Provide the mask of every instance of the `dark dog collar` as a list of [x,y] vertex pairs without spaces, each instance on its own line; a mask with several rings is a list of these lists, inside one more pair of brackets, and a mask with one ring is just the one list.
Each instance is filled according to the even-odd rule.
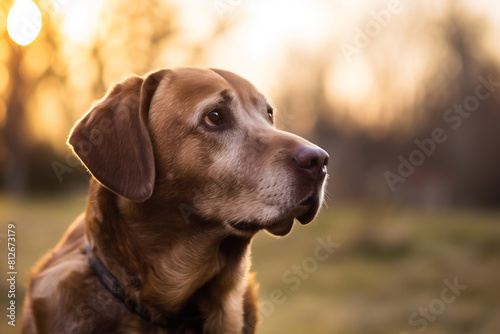
[[183,326],[193,329],[197,329],[196,332],[202,332],[204,318],[199,310],[195,309],[183,312],[181,316],[166,317],[161,315],[153,319],[149,311],[143,307],[133,298],[127,295],[117,279],[106,267],[100,259],[90,248],[90,247],[86,241],[84,252],[88,256],[90,265],[96,275],[103,286],[131,312],[138,316],[145,321],[153,325],[159,326],[170,329],[176,329]]

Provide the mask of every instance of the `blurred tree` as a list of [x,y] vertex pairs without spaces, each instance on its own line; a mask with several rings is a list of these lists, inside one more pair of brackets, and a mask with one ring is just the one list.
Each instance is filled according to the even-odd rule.
[[20,61],[22,54],[21,47],[8,38],[9,54],[10,54],[8,63],[9,91],[5,94],[7,97],[5,121],[2,133],[7,150],[10,154],[5,157],[4,166],[4,183],[8,192],[18,195],[22,195],[26,192],[28,184],[28,157],[27,152],[30,145],[31,139],[27,130],[24,108],[25,91],[21,88],[25,85],[19,73]]
[[[12,194],[22,195],[34,190],[45,191],[69,189],[73,184],[86,184],[85,168],[77,168],[68,161],[69,150],[65,147],[65,139],[75,121],[91,106],[93,100],[100,99],[112,83],[120,80],[125,76],[135,73],[140,75],[160,67],[202,65],[210,52],[210,43],[224,35],[234,22],[229,19],[217,21],[204,40],[187,40],[179,29],[180,21],[179,5],[168,1],[158,0],[145,2],[110,0],[101,6],[97,27],[75,27],[80,30],[87,29],[91,31],[85,41],[76,41],[64,31],[66,23],[62,7],[42,1],[39,5],[41,9],[43,26],[40,34],[32,44],[22,47],[12,42],[6,31],[1,30],[0,43],[9,47],[2,49],[4,64],[7,69],[8,84],[1,97],[7,107],[0,131],[0,167],[2,178],[1,186]],[[55,162],[67,167],[62,179],[58,178],[52,167]],[[1,3],[2,23],[6,20],[12,1]],[[183,55],[179,62],[171,63],[166,62],[172,52]]]
[[[388,201],[431,207],[447,205],[500,206],[500,92],[494,92],[455,130],[443,120],[446,110],[474,95],[480,75],[486,79],[491,75],[494,81],[500,81],[500,75],[498,58],[489,57],[485,51],[481,38],[486,30],[493,29],[488,21],[467,9],[461,1],[450,1],[441,15],[428,15],[433,10],[423,3],[414,3],[403,20],[397,18],[353,61],[359,64],[347,64],[342,57],[333,57],[327,48],[321,54],[330,56],[302,55],[294,50],[283,68],[283,92],[277,102],[285,107],[288,129],[300,133],[304,127],[331,155],[331,180],[329,188],[335,200],[367,201],[373,203]],[[435,128],[444,128],[448,139],[443,145],[437,143],[435,153],[425,157],[425,161],[392,192],[384,177],[386,170],[396,173],[400,163],[399,156],[406,158],[418,148],[414,141],[428,139]],[[335,76],[340,68],[363,68],[360,64],[367,64],[372,74],[373,83],[368,94],[355,103],[333,91],[340,87],[328,85],[329,77]],[[359,75],[357,79],[361,88],[365,77]],[[339,84],[348,83],[354,79],[345,77]],[[365,122],[364,115],[374,118],[372,122]],[[338,41],[334,40],[332,49],[338,50]],[[295,61],[298,53],[300,61]],[[290,68],[295,69],[290,76]]]
[[[463,114],[454,113],[462,120],[456,119],[453,125],[457,127],[450,134],[450,141],[443,144],[443,149],[446,160],[439,161],[439,166],[443,167],[440,174],[449,174],[451,186],[452,199],[455,203],[470,205],[483,205],[500,207],[500,89],[493,87],[487,87],[483,84],[491,79],[494,85],[500,83],[500,70],[498,64],[494,59],[487,55],[482,44],[482,38],[489,27],[484,19],[468,14],[468,10],[459,2],[453,1],[449,9],[449,13],[441,26],[450,51],[458,61],[456,75],[449,80],[449,87],[456,87],[449,99],[448,109],[455,105],[465,105]],[[445,110],[431,110],[433,118],[426,127],[428,133],[431,126],[436,126],[442,123]],[[467,104],[476,99],[478,104],[475,111],[469,112]],[[483,86],[481,93],[490,95],[484,100],[479,100],[477,86]]]
[[[20,67],[21,59],[24,53],[22,47],[18,45],[10,39],[6,29],[4,28],[1,33],[0,37],[2,45],[2,57],[5,62],[6,72],[1,73],[7,77],[8,84],[3,92],[1,92],[6,108],[3,123],[0,134],[7,153],[2,156],[1,164],[2,174],[2,182],[9,192],[18,195],[24,194],[27,189],[28,181],[27,177],[28,173],[27,168],[28,157],[27,152],[31,139],[27,130],[24,108],[24,97],[25,99],[24,81],[20,74]],[[9,1],[2,3],[0,10],[2,22],[6,22],[8,12],[13,2]]]
[[[38,110],[30,110],[29,103],[37,98],[43,102],[44,96],[37,96],[47,82],[60,82],[63,86],[65,78],[64,72],[60,71],[61,63],[54,64],[60,44],[58,36],[58,29],[60,21],[53,17],[49,17],[53,12],[42,9],[42,15],[43,29],[35,41],[26,46],[20,46],[11,40],[6,30],[2,30],[0,37],[0,43],[6,47],[1,51],[6,53],[4,64],[7,69],[8,84],[2,94],[2,99],[6,106],[5,119],[0,133],[6,154],[4,154],[0,167],[2,171],[2,184],[8,193],[21,197],[25,195],[31,189],[34,184],[50,186],[52,182],[44,183],[50,171],[50,161],[57,158],[53,150],[47,142],[42,141],[34,135],[34,128],[39,126],[33,118],[33,113],[38,114],[43,112],[37,108],[30,108]],[[13,2],[2,2],[1,13],[5,20]],[[62,96],[56,96],[55,99],[62,101]],[[54,118],[51,122],[58,122]]]

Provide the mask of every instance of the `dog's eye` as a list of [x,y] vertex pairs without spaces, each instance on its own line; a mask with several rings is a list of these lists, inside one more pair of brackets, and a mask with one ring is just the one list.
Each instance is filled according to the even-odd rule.
[[223,119],[222,114],[219,110],[213,110],[206,114],[204,121],[210,126],[217,126],[223,123]]
[[273,110],[272,108],[268,108],[267,110],[269,119],[271,122],[272,124],[273,122]]

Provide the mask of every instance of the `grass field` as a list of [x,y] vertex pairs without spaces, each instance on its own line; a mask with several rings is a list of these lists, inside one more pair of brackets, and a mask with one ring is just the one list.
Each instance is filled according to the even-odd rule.
[[[500,213],[460,211],[425,212],[392,208],[377,209],[354,206],[331,205],[331,209],[323,211],[318,219],[308,226],[296,225],[289,236],[278,239],[263,233],[259,234],[253,244],[253,268],[260,283],[260,297],[262,304],[261,321],[258,332],[262,334],[326,334],[339,333],[344,334],[475,333],[491,334],[500,332]],[[0,196],[0,220],[1,264],[0,298],[2,313],[0,324],[0,333],[20,333],[20,314],[28,270],[42,254],[55,245],[73,219],[85,208],[84,195],[61,198],[33,198],[19,203]],[[7,222],[15,222],[17,232],[17,327],[7,326],[6,309],[8,285],[5,278],[7,257],[6,244]]]

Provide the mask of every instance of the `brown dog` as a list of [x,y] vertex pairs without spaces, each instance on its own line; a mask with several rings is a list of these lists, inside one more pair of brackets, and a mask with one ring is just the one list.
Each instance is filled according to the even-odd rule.
[[132,76],[117,84],[76,123],[67,142],[92,174],[86,211],[72,225],[60,243],[40,261],[34,270],[24,308],[23,333],[254,333],[257,320],[256,289],[249,271],[249,244],[255,233],[262,229],[281,236],[290,232],[295,217],[304,225],[314,218],[323,200],[328,155],[325,151],[298,136],[275,129],[273,125],[273,110],[262,95],[246,80],[230,72],[215,69],[178,68],[156,71],[144,77]]

